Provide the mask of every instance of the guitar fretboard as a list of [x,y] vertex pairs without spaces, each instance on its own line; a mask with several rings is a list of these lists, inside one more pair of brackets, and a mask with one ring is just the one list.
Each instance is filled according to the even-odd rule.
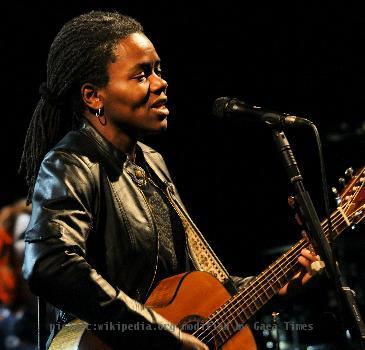
[[[309,248],[309,244],[307,240],[303,238],[282,255],[266,269],[252,280],[249,285],[230,299],[213,313],[199,329],[195,331],[194,336],[207,344],[214,338],[214,341],[223,344],[245,325],[250,318],[270,300],[278,293],[281,288],[301,270],[302,266],[298,261],[302,249]],[[328,240],[331,240],[338,236],[350,223],[349,219],[340,206],[331,216],[332,230],[331,229],[332,237],[329,237],[329,227],[326,219],[320,224]]]

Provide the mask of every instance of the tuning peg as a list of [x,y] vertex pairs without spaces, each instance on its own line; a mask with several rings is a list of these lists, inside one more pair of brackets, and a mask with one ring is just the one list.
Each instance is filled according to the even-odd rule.
[[335,195],[335,199],[337,206],[341,204],[341,198],[339,194],[337,189],[334,187],[331,188],[333,194]]
[[354,171],[352,167],[349,167],[347,170],[346,168],[345,175],[351,178],[353,177],[353,173]]
[[345,187],[346,183],[346,180],[342,177],[341,176],[338,180],[339,184],[344,187]]
[[356,211],[354,214],[355,219],[356,218],[360,218],[363,214],[363,211],[362,210],[358,210],[360,211]]

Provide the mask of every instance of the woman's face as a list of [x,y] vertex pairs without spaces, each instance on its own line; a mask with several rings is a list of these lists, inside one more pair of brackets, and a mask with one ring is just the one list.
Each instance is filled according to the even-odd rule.
[[107,85],[99,90],[98,95],[103,104],[104,114],[108,122],[113,126],[134,137],[147,134],[159,132],[167,128],[167,118],[169,111],[166,106],[167,98],[166,93],[167,83],[161,76],[160,59],[153,45],[147,37],[140,33],[134,33],[119,42],[114,52],[116,59],[108,65],[108,69],[109,81]]

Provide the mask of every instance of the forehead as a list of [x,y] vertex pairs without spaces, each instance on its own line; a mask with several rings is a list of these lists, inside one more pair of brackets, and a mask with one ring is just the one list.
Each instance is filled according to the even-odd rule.
[[159,61],[160,59],[152,43],[144,34],[140,33],[133,33],[127,37],[120,40],[115,49],[114,53],[116,57],[116,61],[123,61],[124,64],[129,65],[134,65],[144,61],[148,62],[152,62]]

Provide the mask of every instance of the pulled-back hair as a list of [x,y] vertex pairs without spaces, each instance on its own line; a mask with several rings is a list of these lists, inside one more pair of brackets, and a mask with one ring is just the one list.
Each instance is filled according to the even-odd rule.
[[84,106],[81,96],[81,86],[87,82],[103,88],[108,82],[107,67],[109,63],[115,61],[114,50],[119,40],[133,33],[139,32],[143,33],[143,27],[134,19],[116,12],[92,11],[74,18],[65,24],[54,39],[49,51],[47,63],[47,81],[40,86],[41,97],[35,109],[26,135],[23,152],[20,164],[20,171],[25,170],[25,175],[28,186],[28,203],[32,195],[36,177],[41,161],[45,155],[65,133],[78,123],[79,117],[82,113]]

